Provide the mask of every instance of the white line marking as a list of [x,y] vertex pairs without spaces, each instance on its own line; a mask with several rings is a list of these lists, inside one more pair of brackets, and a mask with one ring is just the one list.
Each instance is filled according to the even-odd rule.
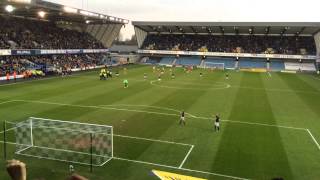
[[233,123],[248,124],[252,125],[265,126],[273,127],[282,128],[290,129],[299,130],[306,130],[305,128],[301,128],[286,126],[279,125],[267,124],[262,123],[246,122],[242,121],[226,120],[222,120],[220,121]]
[[[178,167],[166,165],[155,163],[148,162],[144,161],[134,160],[117,157],[112,157],[105,162],[99,165],[93,165],[96,166],[102,166],[104,165],[111,160],[115,159],[116,160],[125,161],[135,163],[150,165],[154,166],[163,167],[167,168],[180,170],[185,171],[193,172],[210,175],[217,176],[234,179],[243,180],[247,180],[249,179],[232,176],[216,173],[209,172],[196,170],[184,168],[183,169],[181,164],[180,167]],[[43,157],[39,156],[32,155],[19,152],[17,154],[25,156],[43,159],[55,160],[56,161],[69,162],[77,164],[89,165],[91,164],[85,163],[71,161],[68,161],[59,159]],[[194,146],[192,145],[184,161],[185,161],[190,153]],[[7,142],[7,144],[11,144],[16,145],[16,143]],[[80,153],[82,154],[90,155],[91,154],[84,153]],[[73,151],[64,150],[64,151],[73,152]],[[75,153],[79,153],[80,152],[77,152]],[[1,142],[3,143],[4,142],[0,141]],[[38,148],[43,148],[41,147],[40,147]],[[57,150],[55,149],[54,149],[52,150]]]
[[130,136],[122,135],[114,134],[114,136],[127,138],[141,140],[156,142],[171,144],[174,144],[184,146],[189,146],[191,147],[195,145],[182,143],[169,141],[164,140],[160,140],[154,139],[145,138]]
[[312,134],[309,129],[306,129],[309,134],[314,142],[320,151],[320,145],[319,144],[315,138]]
[[8,100],[10,101],[6,101],[0,102],[0,105],[13,102],[16,100]]
[[[177,87],[165,85],[161,85],[154,82],[159,82],[156,80],[152,81],[150,81],[150,84],[154,86],[165,88],[173,89],[177,89],[194,90],[200,90],[204,91],[213,90],[218,90],[227,89],[231,87],[231,85],[226,83],[222,84],[222,82],[218,82],[216,83],[221,83],[222,85],[223,86],[218,85],[214,85],[217,87],[201,88],[193,88],[181,87]],[[182,84],[184,83],[179,83]]]
[[[147,107],[163,110],[167,110],[177,112],[179,113],[182,112],[176,109],[164,107],[157,106],[143,105],[126,104],[111,104],[109,105],[99,105],[102,106],[112,106],[110,107],[121,106],[136,107]],[[186,115],[188,115],[194,118],[197,117],[191,114],[186,112]]]
[[202,171],[189,169],[183,168],[180,169],[179,167],[163,165],[161,164],[152,163],[141,161],[126,159],[125,158],[113,157],[113,159],[124,161],[135,163],[150,165],[154,166],[163,167],[167,168],[180,170],[192,172],[195,172],[203,174],[218,176],[232,179],[243,180],[247,180],[249,179],[238,177],[232,176],[221,174],[209,172]]
[[[22,102],[37,103],[42,104],[46,104],[62,106],[78,107],[85,108],[105,109],[108,110],[127,111],[143,113],[155,114],[162,115],[179,117],[181,116],[178,114],[162,113],[158,112],[146,111],[138,110],[134,110],[119,108],[111,108],[100,106],[92,106],[80,105],[76,105],[63,103],[59,103],[40,101],[21,100],[14,100],[12,101]],[[291,129],[302,130],[307,130],[304,128],[300,128],[287,126],[268,124],[260,123],[248,122],[242,121],[226,120],[222,120],[220,121],[234,123],[248,124],[261,126],[265,126],[274,127]],[[194,117],[194,119],[211,119],[213,118],[206,117],[202,117],[193,115]]]
[[189,156],[194,147],[194,145],[192,145],[189,150],[185,157],[181,163],[179,167],[180,170],[184,164]]
[[15,127],[7,129],[5,131],[1,131],[0,134],[1,134],[5,132],[11,131],[12,130],[17,128]]
[[[85,165],[92,165],[88,163],[84,163],[73,161],[63,160],[54,158],[46,157],[37,156],[28,154],[20,153],[18,154],[20,155],[30,157],[41,159],[46,159],[56,161],[71,163]],[[101,165],[91,164],[96,167],[101,167]]]
[[205,174],[217,176],[219,176],[231,179],[244,180],[250,180],[247,178],[236,177],[234,176],[226,175],[215,173],[208,172],[204,171],[194,170],[193,169],[181,168],[181,170],[183,170],[187,171],[200,173]]
[[16,152],[16,154],[18,154],[32,147],[33,146],[29,146]]
[[78,122],[66,121],[51,119],[42,118],[34,117],[30,117],[27,119],[32,119],[46,121],[56,122],[70,124],[84,125],[93,126],[97,126],[101,127],[112,128],[112,126],[97,124],[84,123]]

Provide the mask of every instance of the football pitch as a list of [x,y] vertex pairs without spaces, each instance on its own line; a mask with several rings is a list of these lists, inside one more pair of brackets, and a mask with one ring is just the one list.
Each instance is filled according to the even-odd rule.
[[[106,81],[99,81],[98,71],[83,72],[69,77],[57,77],[0,86],[0,114],[1,128],[4,121],[20,122],[33,117],[113,126],[114,138],[114,157],[102,167],[94,167],[91,174],[89,166],[74,164],[76,172],[92,180],[125,179],[139,180],[146,179],[159,179],[150,171],[158,170],[208,179],[270,179],[280,177],[287,179],[320,179],[320,76],[308,74],[260,73],[228,71],[230,79],[225,78],[226,71],[195,70],[190,73],[185,73],[182,68],[175,69],[176,78],[172,80],[168,67],[160,82],[151,66],[133,65],[128,67],[126,74],[120,69],[120,76]],[[15,146],[9,130],[7,151],[8,158],[15,158],[27,163],[28,179],[63,180],[69,173],[69,163],[23,156],[14,154]],[[3,152],[3,132],[0,128],[0,160],[0,179],[9,179],[5,171],[5,162]],[[220,132],[214,132],[214,116],[218,112],[222,119]],[[186,126],[180,126],[178,122],[182,110],[186,111]],[[122,81],[127,78],[130,86],[124,89]],[[145,72],[148,76],[146,81],[143,77]],[[198,76],[201,71],[204,77]]]

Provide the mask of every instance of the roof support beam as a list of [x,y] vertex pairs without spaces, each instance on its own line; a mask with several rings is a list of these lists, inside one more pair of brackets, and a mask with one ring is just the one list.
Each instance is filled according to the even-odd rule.
[[212,34],[212,28],[211,27],[207,27],[206,29],[209,34]]
[[168,26],[162,26],[163,29],[167,32],[173,33],[172,32],[172,30],[168,28],[166,27]]
[[224,34],[224,28],[221,26],[219,26],[221,33]]
[[317,31],[312,34],[314,36],[318,33],[320,32],[320,29],[317,30]]
[[185,33],[182,27],[176,26],[177,30],[182,33]]
[[288,29],[288,27],[283,27],[285,28],[281,31],[281,35],[284,35],[285,33]]
[[270,26],[269,26],[265,28],[265,34],[268,35],[270,31]]
[[151,25],[147,26],[154,31],[155,32],[161,33],[159,32],[161,31],[157,31],[159,30],[154,26],[149,26]]
[[136,27],[148,33],[149,31],[142,27],[142,26],[138,26]]
[[193,33],[197,34],[198,33],[197,30],[195,30],[193,26],[190,26],[191,30],[192,28]]

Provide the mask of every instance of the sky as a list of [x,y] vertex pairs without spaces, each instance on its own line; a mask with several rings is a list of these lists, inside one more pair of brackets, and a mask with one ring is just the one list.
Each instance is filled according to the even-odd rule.
[[[231,22],[247,21],[252,22],[320,22],[320,0],[46,0],[48,1],[66,5],[105,14],[127,19],[131,21],[199,21],[216,22],[214,21]],[[129,24],[121,30],[121,32],[125,38],[130,38],[134,33],[133,27]]]

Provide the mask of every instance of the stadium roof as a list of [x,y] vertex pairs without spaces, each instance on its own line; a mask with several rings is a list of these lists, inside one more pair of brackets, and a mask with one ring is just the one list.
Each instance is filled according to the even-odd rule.
[[40,11],[45,16],[41,18],[43,19],[53,21],[64,21],[82,23],[92,23],[96,24],[111,23],[127,24],[129,21],[125,19],[98,13],[88,11],[70,7],[41,0],[0,0],[0,14],[5,15],[21,16],[22,17],[41,19]]
[[152,22],[140,21],[132,22],[134,26],[146,32],[151,33],[160,33],[199,34],[256,34],[291,35],[313,35],[320,32],[320,22]]

